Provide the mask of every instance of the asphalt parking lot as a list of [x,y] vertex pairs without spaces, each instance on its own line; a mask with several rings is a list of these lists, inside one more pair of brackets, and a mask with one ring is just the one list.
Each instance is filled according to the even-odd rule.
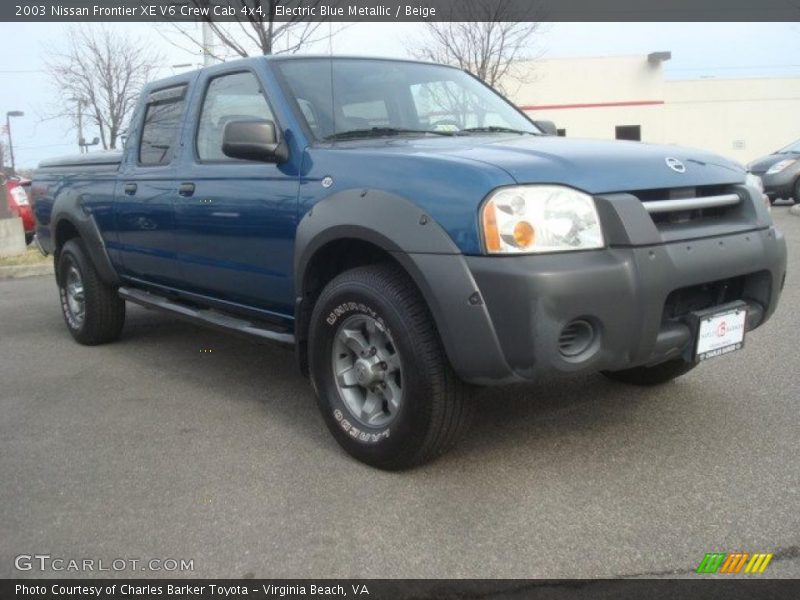
[[[190,325],[131,306],[121,342],[89,349],[73,343],[62,321],[52,278],[0,281],[0,577],[42,576],[13,569],[18,554],[43,554],[70,559],[161,558],[194,559],[194,572],[168,575],[207,577],[559,577],[690,576],[707,551],[775,552],[765,575],[800,578],[800,361],[797,308],[800,300],[800,219],[779,206],[772,213],[788,240],[790,268],[781,306],[772,320],[748,338],[744,351],[707,363],[680,380],[657,389],[629,388],[597,376],[482,391],[478,417],[466,442],[436,462],[406,473],[384,473],[359,464],[340,451],[318,414],[309,384],[295,371],[292,353]],[[123,570],[121,576],[166,575]]]

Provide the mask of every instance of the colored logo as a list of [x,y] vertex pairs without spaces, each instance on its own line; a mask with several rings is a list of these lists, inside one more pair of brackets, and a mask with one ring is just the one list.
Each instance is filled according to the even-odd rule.
[[773,553],[706,553],[703,559],[695,571],[700,574],[711,574],[715,573],[728,574],[740,574],[738,573],[750,574],[763,573],[773,557]]

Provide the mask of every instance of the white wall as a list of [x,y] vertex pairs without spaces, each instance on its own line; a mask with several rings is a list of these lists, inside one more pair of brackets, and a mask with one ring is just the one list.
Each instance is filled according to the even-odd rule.
[[665,121],[669,124],[663,141],[707,148],[745,163],[800,138],[800,78],[761,79],[673,81],[666,84]]
[[[504,86],[512,100],[535,118],[554,121],[558,127],[566,129],[567,136],[613,139],[617,125],[641,125],[643,141],[663,138],[663,121],[664,81],[661,63],[650,64],[644,56],[626,56],[571,59],[551,59],[520,62],[516,71],[523,74],[524,83],[518,83],[512,79],[505,81]],[[605,104],[601,107],[581,106],[587,104]],[[649,104],[617,106],[634,102]]]
[[[766,154],[800,137],[800,78],[768,79],[706,79],[665,82],[661,63],[652,64],[642,55],[637,56],[539,60],[519,63],[516,68],[526,76],[523,84],[510,78],[503,83],[510,98],[535,118],[551,120],[570,137],[614,139],[616,125],[640,125],[644,142],[679,144],[702,148],[745,162]],[[604,106],[592,107],[587,105],[600,104]]]

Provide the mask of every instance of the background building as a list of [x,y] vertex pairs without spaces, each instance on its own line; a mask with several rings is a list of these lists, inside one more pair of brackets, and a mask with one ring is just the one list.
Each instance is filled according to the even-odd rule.
[[639,140],[647,142],[686,145],[706,149],[746,163],[800,138],[800,78],[778,78],[665,80],[663,62],[670,59],[670,52],[655,52],[648,55],[588,58],[544,59],[519,63],[516,67],[523,81],[509,77],[503,85],[510,98],[534,118],[554,121],[562,134],[572,137]]

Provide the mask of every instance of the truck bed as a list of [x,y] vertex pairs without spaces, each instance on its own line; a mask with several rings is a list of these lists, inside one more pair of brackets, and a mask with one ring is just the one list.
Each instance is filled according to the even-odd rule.
[[116,170],[120,165],[122,158],[122,150],[111,150],[107,151],[82,154],[72,155],[41,161],[38,168],[40,170],[45,169],[49,170],[53,169],[72,168],[113,168]]

